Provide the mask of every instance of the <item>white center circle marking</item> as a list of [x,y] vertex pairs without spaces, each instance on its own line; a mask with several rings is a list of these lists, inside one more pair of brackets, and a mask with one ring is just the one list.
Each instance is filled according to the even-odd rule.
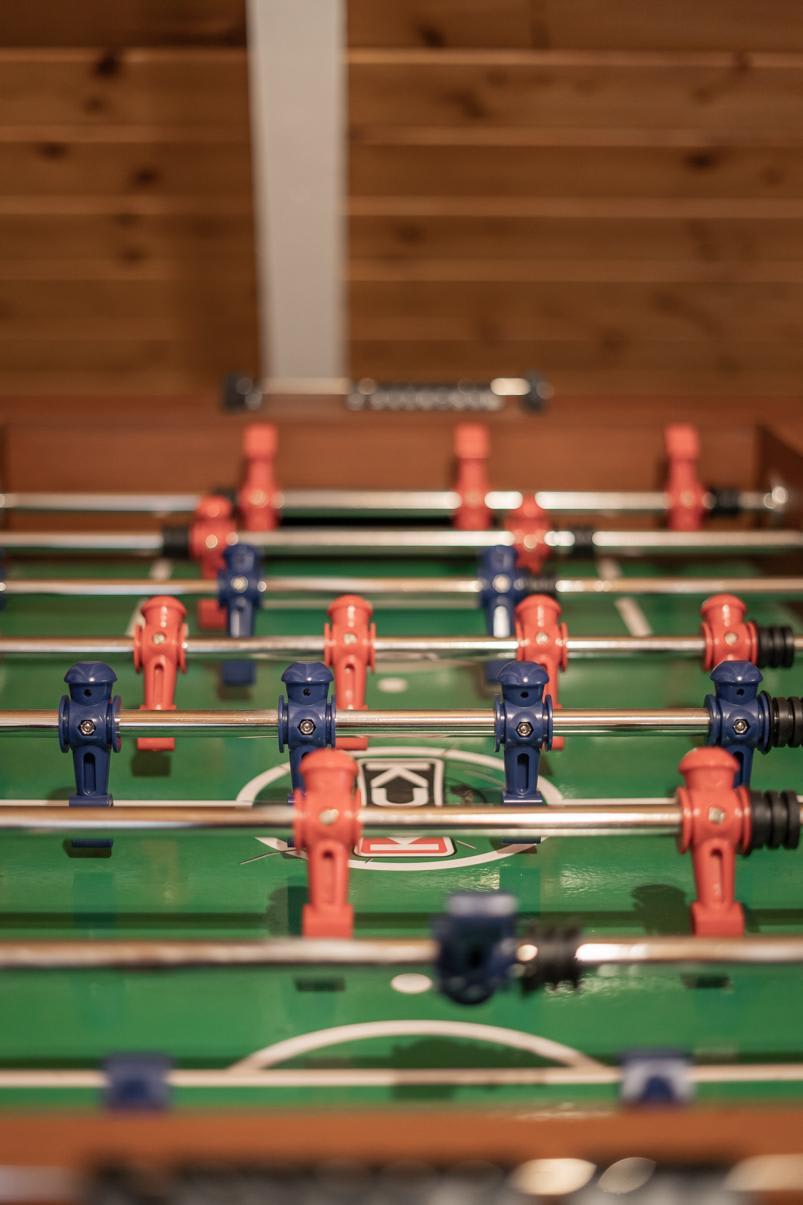
[[[410,872],[442,871],[479,865],[505,859],[533,847],[533,843],[509,844],[480,854],[432,861],[408,863],[400,862],[373,862],[360,858],[349,858],[348,863],[349,869],[365,871]],[[501,775],[502,759],[473,752],[426,746],[385,746],[371,747],[366,756],[437,756],[445,762],[460,762],[492,769]],[[251,804],[264,788],[289,776],[289,762],[273,767],[254,777],[241,788],[236,797],[238,803]],[[547,779],[539,777],[538,784],[545,801],[549,805],[559,804],[563,798],[559,789]],[[259,843],[291,856],[306,857],[289,848],[286,841],[272,837],[257,837]]]

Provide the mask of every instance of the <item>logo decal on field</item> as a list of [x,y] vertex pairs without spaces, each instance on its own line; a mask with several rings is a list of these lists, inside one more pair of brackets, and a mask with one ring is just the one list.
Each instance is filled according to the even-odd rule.
[[[442,758],[378,758],[372,756],[358,760],[358,784],[366,806],[412,808],[428,806],[443,807],[444,764]],[[375,858],[451,857],[456,850],[450,837],[429,835],[424,836],[406,835],[361,838],[354,851],[358,857]]]
[[449,857],[454,853],[454,846],[451,838],[435,836],[389,836],[363,838],[356,844],[355,851],[356,856],[368,858],[383,857]]
[[[421,782],[410,781],[409,768],[414,763],[435,763],[439,768],[429,779],[433,802],[432,806],[443,806],[443,781],[446,767],[474,766],[493,771],[502,787],[504,772],[501,758],[479,753],[448,748],[427,746],[405,747],[403,751],[395,746],[376,747],[363,757],[357,756],[361,776],[363,762],[382,763],[386,769],[404,767],[407,778],[392,786],[391,779],[372,783],[372,790],[380,795],[383,789],[389,800],[383,806],[397,806],[394,793],[406,791],[406,806],[425,806],[412,800],[417,799],[415,787],[421,787]],[[374,853],[350,858],[348,864],[351,869],[364,871],[409,872],[462,869],[503,860],[532,847],[531,843],[513,843],[502,847],[468,855],[453,855],[420,849],[414,853],[400,855],[397,844],[393,858]],[[251,804],[266,788],[289,778],[289,763],[283,763],[263,772],[244,784],[237,795],[237,803]],[[561,804],[563,798],[559,789],[547,779],[540,777],[539,786],[547,805]],[[291,856],[299,856],[280,838],[266,836],[255,838],[260,844]],[[427,773],[416,768],[411,774],[427,779]],[[376,780],[381,777],[383,771],[377,771]],[[426,842],[437,840],[427,835]],[[365,788],[362,776],[359,783]]]
[[425,758],[378,758],[372,757],[360,759],[358,765],[358,784],[367,806],[400,807],[443,806],[443,787],[444,767],[442,759],[433,757]]

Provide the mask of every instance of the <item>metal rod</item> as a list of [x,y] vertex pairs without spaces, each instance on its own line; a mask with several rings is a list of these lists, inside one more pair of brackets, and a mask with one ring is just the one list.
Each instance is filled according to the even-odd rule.
[[555,590],[558,595],[598,595],[619,596],[623,595],[644,596],[662,595],[696,597],[705,597],[711,594],[727,592],[743,595],[803,597],[803,576],[775,577],[758,575],[754,577],[707,576],[703,577],[621,577],[608,579],[600,578],[558,578],[555,583]]
[[[299,528],[259,532],[240,532],[235,539],[275,553],[290,555],[348,555],[369,556],[394,554],[400,556],[472,555],[498,545],[513,546],[513,534],[503,530],[473,531],[420,529]],[[595,531],[592,537],[593,550],[619,555],[634,553],[669,554],[716,553],[763,554],[803,550],[803,533],[793,530],[761,530],[723,532]],[[3,532],[1,543],[7,551],[38,552],[128,553],[158,555],[162,550],[162,536],[158,533],[99,532],[86,533],[44,532]],[[570,553],[576,545],[575,533],[569,529],[548,531],[544,538],[547,546],[559,552]]]
[[[180,710],[168,712],[152,710],[120,710],[117,723],[121,736],[153,736],[190,735],[213,736],[240,735],[272,735],[278,732],[278,712],[274,709],[261,710]],[[388,710],[340,711],[337,716],[338,734],[402,736],[410,734],[493,738],[494,734],[494,712],[487,708],[460,710]],[[663,734],[707,735],[710,719],[706,708],[679,708],[675,709],[559,709],[554,714],[554,732],[559,735],[594,734],[630,734],[644,732]],[[51,733],[58,730],[58,713],[54,710],[5,710],[0,713],[0,734],[35,735]]]
[[[168,1082],[175,1089],[259,1089],[298,1088],[455,1087],[548,1087],[601,1086],[619,1084],[623,1073],[618,1067],[596,1064],[576,1066],[480,1067],[413,1068],[409,1067],[300,1068],[242,1068],[174,1069],[167,1073]],[[730,1064],[696,1064],[688,1068],[689,1078],[696,1084],[803,1083],[803,1063],[739,1063]],[[0,1090],[100,1090],[108,1083],[106,1073],[96,1069],[68,1069],[61,1068],[0,1069]]]
[[429,939],[326,939],[276,938],[266,940],[221,942],[200,940],[42,941],[0,941],[0,970],[21,969],[89,969],[96,968],[163,969],[182,967],[305,966],[357,966],[402,967],[429,965],[435,960],[436,943]]
[[54,492],[0,492],[0,511],[67,513],[128,513],[163,515],[193,513],[204,495],[197,493],[182,493]]
[[[380,554],[413,555],[475,554],[485,549],[499,545],[513,546],[514,538],[510,532],[498,530],[484,531],[432,530],[332,529],[287,529],[276,531],[238,534],[238,539],[270,551],[287,554],[346,555],[375,555]],[[731,552],[760,554],[801,550],[803,546],[803,533],[792,530],[776,531],[752,530],[732,532],[597,531],[592,536],[593,549],[619,555],[641,552],[670,555],[696,553]],[[558,552],[572,552],[577,541],[572,530],[552,530],[545,535],[545,544]]]
[[595,967],[606,965],[674,965],[695,962],[720,965],[771,964],[796,964],[803,961],[803,935],[761,936],[752,935],[730,938],[718,938],[664,935],[639,938],[594,939],[582,942],[575,955],[582,966]]
[[[247,941],[173,940],[0,940],[0,970],[88,969],[111,968],[146,970],[197,967],[248,967],[351,966],[391,967],[432,966],[437,955],[437,943],[430,939],[322,939],[289,937]],[[707,938],[680,935],[674,936],[593,940],[580,943],[575,956],[582,967],[660,965],[800,965],[803,961],[803,936],[749,936],[733,938]],[[517,948],[519,964],[537,963],[538,945],[523,941]]]
[[[301,635],[297,636],[209,637],[190,636],[182,643],[185,654],[193,658],[238,660],[245,659],[280,661],[321,657],[324,652],[324,636]],[[424,660],[516,657],[519,645],[515,638],[485,637],[418,636],[413,637],[377,637],[373,643],[375,657],[408,660]],[[706,644],[700,636],[651,636],[642,637],[626,636],[569,637],[565,643],[569,652],[574,658],[599,658],[628,656],[636,654],[670,654],[676,656],[701,656]],[[134,644],[133,637],[0,637],[0,656],[32,657],[51,656],[99,657],[116,655],[131,656]],[[803,635],[793,637],[795,652],[803,652]]]
[[[680,827],[680,810],[671,799],[661,805],[633,806],[604,801],[548,808],[503,807],[461,808],[361,808],[357,817],[364,832],[374,835],[392,835],[403,831],[472,833],[500,837],[515,833],[524,840],[542,836],[676,835]],[[246,830],[292,832],[296,815],[295,808],[282,805],[259,806],[141,807],[105,808],[26,805],[0,808],[0,831],[56,832],[77,831]]]
[[[282,514],[292,517],[328,514],[339,516],[399,516],[451,517],[460,505],[459,495],[454,490],[318,489],[290,489],[278,492],[277,505]],[[33,513],[138,513],[162,516],[193,513],[203,498],[202,493],[173,493],[157,492],[125,493],[95,492],[0,492],[0,510]],[[507,513],[519,507],[525,498],[533,496],[541,507],[550,512],[568,514],[666,514],[669,508],[668,496],[662,491],[544,490],[538,491],[492,490],[485,495],[485,506],[494,513]],[[777,489],[766,491],[738,490],[735,501],[742,513],[784,513],[788,502],[787,490]],[[715,504],[714,494],[705,495],[705,509],[712,510]]]
[[162,535],[157,532],[31,532],[3,531],[1,538],[2,548],[9,551],[66,553],[76,552],[95,553],[120,553],[157,556],[161,554],[163,547]]
[[[316,575],[263,578],[263,592],[267,602],[274,598],[332,598],[341,593],[357,593],[381,603],[438,600],[475,604],[483,586],[477,578],[377,577]],[[764,597],[803,597],[803,576],[777,577],[663,577],[557,578],[553,584],[557,595],[651,596],[662,595],[701,597],[723,592]],[[217,595],[217,582],[199,579],[154,580],[149,578],[127,579],[10,579],[0,582],[0,596],[152,597],[156,595],[210,597]]]

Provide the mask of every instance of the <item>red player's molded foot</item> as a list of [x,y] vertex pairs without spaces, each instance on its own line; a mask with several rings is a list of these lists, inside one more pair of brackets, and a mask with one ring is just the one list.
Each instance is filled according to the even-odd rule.
[[490,436],[486,426],[475,423],[461,423],[456,426],[454,431],[455,487],[459,500],[454,516],[454,527],[459,530],[485,530],[491,526],[491,513],[485,501],[489,488],[487,468],[490,451]]
[[279,525],[279,493],[275,477],[275,461],[278,445],[278,432],[274,424],[254,423],[245,428],[243,442],[244,476],[237,498],[238,507],[244,531],[271,531]]
[[702,937],[739,937],[744,934],[745,926],[744,910],[737,900],[726,906],[715,907],[694,901],[691,906],[692,925],[695,935]]
[[354,919],[354,913],[353,906],[349,904],[341,904],[337,909],[323,909],[317,908],[310,904],[305,904],[302,911],[302,935],[311,938],[338,938],[347,939],[353,937]]
[[668,505],[667,525],[671,531],[695,531],[700,530],[705,512],[706,490],[698,479],[698,464],[700,452],[699,434],[694,426],[687,424],[674,424],[666,427],[664,434],[667,469],[666,489]]

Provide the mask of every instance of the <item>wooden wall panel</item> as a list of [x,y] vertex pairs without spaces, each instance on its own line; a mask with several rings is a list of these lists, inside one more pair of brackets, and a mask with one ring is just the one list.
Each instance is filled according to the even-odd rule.
[[417,46],[442,48],[463,47],[529,47],[532,43],[534,13],[529,0],[452,0],[348,0],[348,43],[354,47],[394,47]]
[[232,194],[246,197],[250,188],[250,153],[248,143],[220,132],[208,131],[209,137],[193,138],[169,130],[138,127],[122,138],[114,128],[107,126],[88,135],[75,127],[34,129],[30,134],[5,138],[0,130],[0,196],[85,197],[91,181],[92,197],[111,196],[122,198],[148,196],[208,198],[208,209],[214,215],[217,199]]
[[172,197],[133,196],[128,190],[124,195],[93,198],[37,195],[36,200],[0,196],[0,271],[40,257],[44,246],[50,248],[52,259],[60,262],[89,260],[106,262],[111,272],[121,263],[171,259],[215,263],[217,271],[227,271],[236,263],[240,271],[245,264],[252,277],[253,241],[249,198],[231,203],[217,197],[213,212],[207,201],[194,207]]
[[2,82],[2,122],[4,126],[49,123],[123,126],[134,124],[206,126],[210,123],[247,130],[248,112],[247,74],[244,52],[240,49],[219,48],[209,49],[182,48],[178,49],[99,49],[0,50],[0,78]]
[[704,128],[709,133],[734,131],[774,137],[779,129],[798,130],[803,116],[803,57],[796,54],[746,55],[735,53],[684,53],[463,50],[450,51],[404,50],[389,51],[353,50],[349,57],[351,128],[467,126],[471,128],[522,127],[612,130],[638,128],[645,143],[647,130]]
[[413,47],[480,48],[689,50],[786,51],[803,50],[803,9],[798,0],[667,0],[421,0],[348,0],[349,39],[352,46],[378,48]]
[[368,145],[354,141],[351,150],[351,186],[353,197],[442,197],[440,213],[451,213],[455,199],[466,197],[487,200],[503,212],[510,212],[509,198],[551,197],[570,204],[577,197],[598,199],[641,198],[646,201],[691,198],[723,199],[723,209],[732,196],[800,201],[803,197],[803,154],[800,146],[714,148],[642,146],[618,147],[548,145],[525,148],[503,145],[470,146],[445,144],[429,146]]
[[54,0],[33,0],[4,12],[0,40],[0,393],[167,393],[214,388],[225,371],[253,368],[257,363],[251,179],[243,0],[122,0],[114,5],[88,0],[65,6]]
[[803,256],[803,13],[793,0],[724,0],[666,5],[656,0],[537,0],[501,6],[498,27],[487,29],[495,5],[444,0],[392,0],[387,6],[352,0],[350,7],[350,198],[352,365],[357,374],[429,376],[541,369],[551,377],[559,393],[771,393],[780,399],[801,397],[800,363],[795,347]]
[[350,241],[353,258],[400,261],[408,263],[481,258],[514,265],[519,259],[595,261],[601,259],[711,263],[730,262],[739,265],[746,261],[773,262],[803,259],[803,201],[798,216],[775,216],[772,211],[751,216],[709,217],[703,208],[683,214],[678,204],[669,204],[665,216],[649,216],[639,210],[628,217],[623,204],[619,213],[611,212],[608,203],[589,204],[571,215],[559,201],[542,205],[532,204],[530,215],[482,213],[483,205],[475,205],[476,213],[433,213],[411,206],[395,213],[374,212],[361,200],[351,205]]
[[243,45],[245,41],[245,15],[242,0],[76,0],[73,4],[60,0],[25,0],[4,5],[0,33],[0,45],[11,47],[124,47],[207,45]]
[[430,340],[441,339],[531,338],[535,347],[540,340],[598,337],[608,333],[613,338],[714,341],[726,331],[735,338],[798,338],[803,301],[803,284],[695,284],[692,290],[682,285],[619,282],[578,282],[416,281],[355,281],[350,292],[355,324],[366,336]]
[[[421,377],[536,367],[551,375],[559,393],[761,392],[799,397],[801,376],[797,342],[803,280],[803,8],[793,0],[489,0],[348,0],[351,367],[355,374]],[[30,1],[9,6],[0,29],[0,389],[59,390],[213,389],[220,370],[257,364],[244,0]]]
[[711,51],[732,50],[743,52],[803,50],[803,9],[797,0],[692,0],[673,0],[670,5],[661,0],[540,0],[530,0],[531,30],[534,45],[550,48],[566,48]]

